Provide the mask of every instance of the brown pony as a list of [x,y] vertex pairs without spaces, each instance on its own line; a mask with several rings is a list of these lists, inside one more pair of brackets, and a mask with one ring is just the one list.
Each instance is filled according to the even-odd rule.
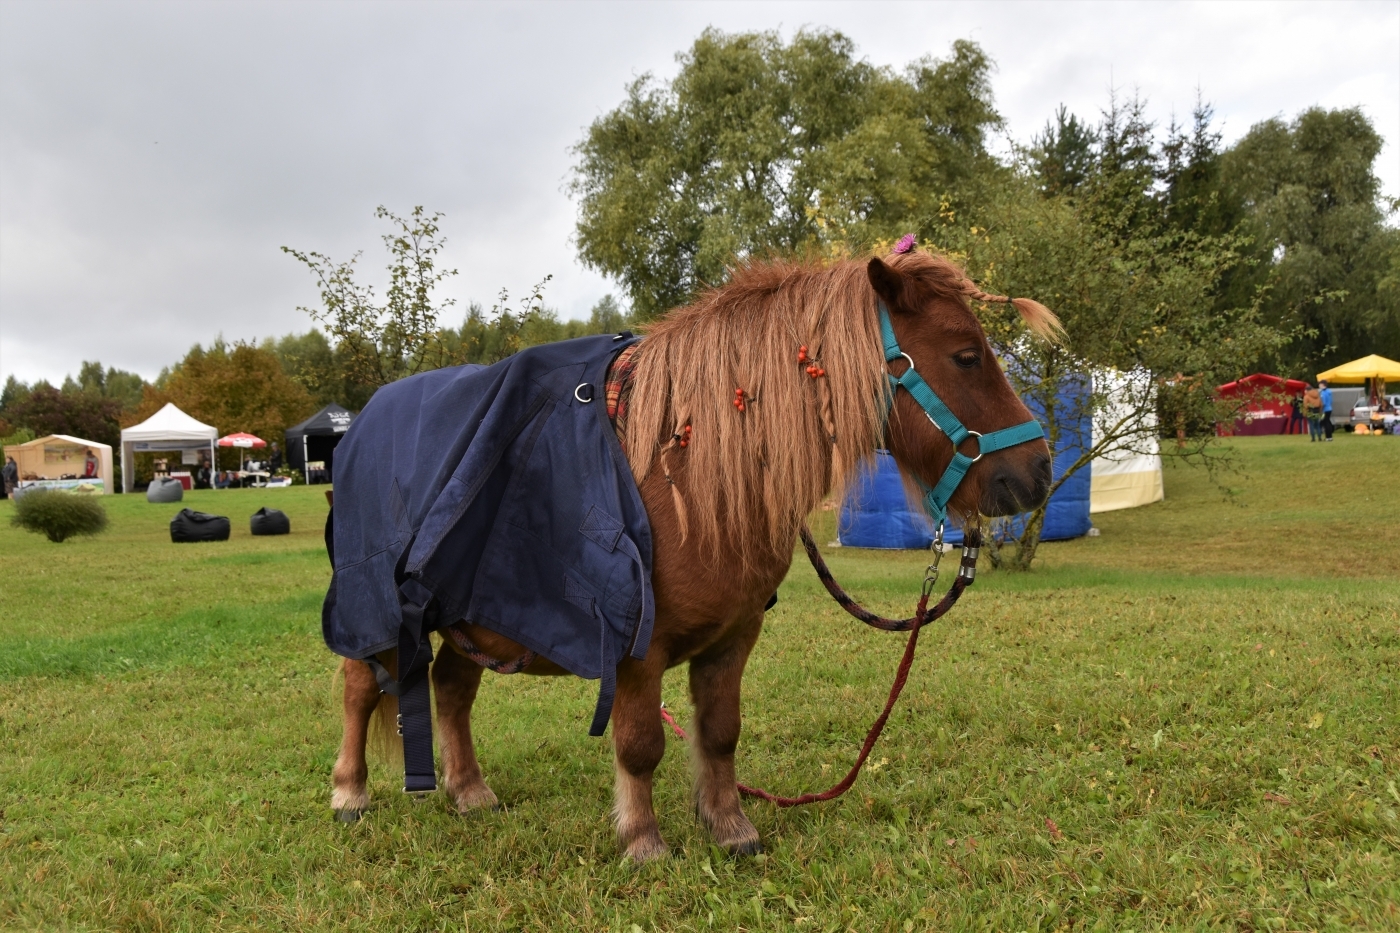
[[[924,378],[968,428],[985,433],[1030,420],[1030,414],[1008,383],[967,300],[1007,301],[980,293],[959,268],[940,257],[917,251],[825,266],[760,262],[738,270],[730,281],[650,327],[634,355],[635,372],[619,433],[647,510],[654,542],[655,627],[646,658],[621,661],[612,716],[616,777],[614,815],[620,846],[639,863],[667,852],[652,808],[652,775],[666,748],[659,708],[663,672],[686,661],[695,709],[693,743],[697,811],[718,844],[737,854],[761,851],[759,836],[739,804],[734,759],[740,732],[740,682],[770,597],[788,572],[800,523],[833,489],[841,489],[883,440],[904,471],[933,486],[954,455],[952,446],[905,391],[890,399],[887,372],[902,373],[905,362],[885,363],[878,318],[878,298],[887,304],[898,340]],[[443,748],[444,787],[460,811],[497,804],[475,756],[469,719],[483,671],[445,639],[431,671]],[[989,454],[973,466],[950,505],[961,516],[1012,514],[1042,502],[1051,477],[1048,447],[1040,440]],[[368,723],[375,707],[388,708],[367,663],[345,660],[344,740],[333,773],[333,808],[351,819],[367,806],[365,747]],[[483,627],[462,626],[479,649],[504,661],[521,656],[524,647]],[[1029,328],[1047,337],[1059,327],[1054,315],[1033,301],[1014,300]],[[566,671],[539,656],[524,673],[556,676]]]

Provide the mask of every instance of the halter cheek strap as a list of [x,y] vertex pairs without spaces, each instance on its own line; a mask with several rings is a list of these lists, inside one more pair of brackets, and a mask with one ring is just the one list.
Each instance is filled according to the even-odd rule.
[[[909,365],[899,377],[887,373],[891,388],[890,407],[897,389],[904,388],[920,406],[932,424],[946,435],[954,446],[954,456],[937,484],[931,489],[919,481],[925,492],[922,504],[941,530],[946,517],[947,505],[971,466],[986,454],[1045,437],[1040,421],[1034,420],[985,434],[967,429],[916,371],[913,360],[901,350],[894,333],[889,313],[884,301],[879,301],[880,324],[886,362],[892,362],[902,357]],[[969,458],[958,449],[970,437],[977,438],[978,454]]]

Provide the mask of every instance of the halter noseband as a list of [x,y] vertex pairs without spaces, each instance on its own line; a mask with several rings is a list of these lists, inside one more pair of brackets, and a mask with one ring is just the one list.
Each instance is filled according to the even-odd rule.
[[[1034,420],[985,434],[967,429],[916,371],[912,358],[901,350],[896,338],[885,301],[879,303],[880,324],[886,363],[903,357],[909,365],[899,377],[887,373],[891,389],[890,404],[892,409],[895,393],[902,386],[921,407],[933,425],[947,436],[954,446],[954,454],[951,462],[936,485],[931,490],[920,480],[920,486],[924,488],[923,506],[936,522],[940,537],[946,517],[947,505],[971,466],[986,454],[1045,437],[1041,422]],[[960,445],[971,436],[977,438],[978,456],[968,457],[959,450]]]

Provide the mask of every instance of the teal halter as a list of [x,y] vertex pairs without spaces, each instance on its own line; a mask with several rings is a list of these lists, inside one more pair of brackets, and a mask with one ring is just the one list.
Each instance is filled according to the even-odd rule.
[[[1042,425],[1034,419],[1024,423],[985,434],[967,429],[916,371],[913,359],[902,351],[896,339],[886,304],[879,301],[880,322],[885,358],[888,363],[903,357],[909,365],[899,378],[887,373],[891,389],[890,404],[892,408],[894,393],[903,386],[924,411],[932,424],[946,435],[954,446],[954,457],[938,482],[931,490],[920,481],[925,491],[923,505],[937,524],[940,534],[946,518],[947,505],[971,466],[986,454],[1045,437]],[[967,457],[958,448],[970,437],[977,437],[979,450],[976,457]]]

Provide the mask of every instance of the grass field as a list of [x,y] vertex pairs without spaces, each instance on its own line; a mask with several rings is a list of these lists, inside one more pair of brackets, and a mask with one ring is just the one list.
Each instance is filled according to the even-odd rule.
[[[1196,470],[1168,468],[1166,503],[1095,517],[1102,536],[1044,546],[1036,572],[983,575],[955,611],[925,635],[906,696],[855,789],[839,801],[788,812],[749,802],[768,854],[736,861],[713,849],[689,809],[685,750],[674,740],[658,774],[658,815],[675,857],[636,870],[620,860],[608,820],[612,776],[609,743],[586,737],[596,683],[487,676],[475,714],[479,754],[505,811],[459,817],[440,794],[416,805],[399,792],[393,766],[371,766],[375,806],[358,825],[336,824],[329,809],[329,774],[340,735],[332,658],[319,639],[319,605],[329,573],[320,537],[326,507],[320,489],[191,493],[183,504],[233,516],[234,538],[218,545],[170,545],[165,527],[175,510],[131,495],[106,499],[113,525],[105,536],[57,545],[9,526],[10,503],[0,510],[0,928],[56,930],[701,930],[1400,929],[1400,444],[1342,434],[1326,447],[1297,438],[1240,439],[1232,503]],[[747,675],[740,778],[787,794],[823,787],[846,769],[887,688],[903,639],[867,629],[840,613],[802,562],[784,585]],[[829,552],[837,578],[875,609],[906,613],[919,586],[923,553]],[[290,513],[292,535],[252,539],[246,517],[265,503]],[[666,701],[687,719],[683,670],[665,682]]]

